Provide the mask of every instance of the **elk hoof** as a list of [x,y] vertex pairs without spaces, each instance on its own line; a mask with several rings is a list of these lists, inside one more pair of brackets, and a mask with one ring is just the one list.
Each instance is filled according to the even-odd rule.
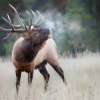
[[47,91],[48,85],[48,83],[46,83],[44,87],[45,91]]

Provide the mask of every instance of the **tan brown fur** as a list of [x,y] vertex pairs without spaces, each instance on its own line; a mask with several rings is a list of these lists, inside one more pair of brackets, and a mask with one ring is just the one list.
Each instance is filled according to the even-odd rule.
[[[25,38],[21,37],[15,42],[12,53],[12,61],[16,68],[16,72],[21,72],[26,71],[24,72],[31,73],[32,71],[32,74],[35,69],[39,69],[40,72],[44,77],[46,81],[45,86],[46,89],[47,87],[47,85],[48,81],[46,80],[49,80],[49,76],[50,76],[45,67],[45,65],[48,63],[45,63],[45,61],[49,63],[60,76],[66,84],[66,82],[63,74],[63,70],[60,68],[58,56],[55,42],[54,41],[52,38],[49,38],[42,44],[33,48],[33,53],[34,51],[35,55],[30,62],[25,61],[25,62],[21,60],[22,61],[17,61],[16,58],[17,57],[21,56],[21,53],[19,56],[15,54],[19,53],[18,52],[17,49],[20,48],[19,51],[20,49],[19,54],[22,48],[19,47],[23,47],[22,42],[23,44],[24,39]],[[28,52],[29,55],[32,52]],[[46,78],[47,76],[48,78]]]

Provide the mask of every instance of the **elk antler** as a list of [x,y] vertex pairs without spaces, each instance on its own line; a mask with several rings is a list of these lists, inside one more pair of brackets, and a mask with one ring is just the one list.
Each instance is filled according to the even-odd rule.
[[21,18],[20,17],[19,13],[18,12],[14,6],[10,4],[9,5],[9,6],[14,12],[16,16],[16,18],[18,22],[20,25],[17,25],[13,24],[9,14],[7,14],[6,18],[4,17],[1,18],[7,23],[8,23],[11,28],[10,29],[2,27],[0,27],[0,31],[8,32],[7,38],[14,32],[18,33],[22,33],[27,32],[28,36],[30,32],[33,32],[39,29],[35,28],[33,23],[32,23],[35,16],[36,19],[34,21],[36,26],[36,22],[37,24],[41,18],[40,19],[41,15],[39,11],[37,11],[35,12],[31,10],[30,13],[31,14],[29,18],[30,18],[29,21],[30,19],[29,24],[28,26],[24,25],[24,24]]
[[[3,17],[2,18],[4,21],[10,25],[11,29],[3,28],[5,27],[0,27],[0,31],[8,32],[8,34],[4,39],[8,38],[11,34],[11,33],[15,32],[20,33],[26,32],[27,31],[27,27],[23,24],[21,19],[15,7],[13,7],[10,3],[9,6],[10,7],[14,10],[17,20],[22,24],[20,25],[15,25],[13,24],[9,15],[10,14],[7,14],[7,18]],[[25,28],[24,29],[20,27],[24,26]]]

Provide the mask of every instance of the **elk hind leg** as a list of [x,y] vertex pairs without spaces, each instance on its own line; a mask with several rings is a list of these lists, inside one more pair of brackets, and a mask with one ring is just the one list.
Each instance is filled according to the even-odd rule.
[[58,74],[61,78],[65,84],[67,84],[64,74],[64,72],[62,68],[58,65],[57,65],[50,63],[50,64],[53,68]]
[[47,89],[49,80],[50,76],[50,75],[47,70],[45,66],[47,63],[45,60],[43,63],[38,66],[38,68],[39,72],[43,75],[45,82],[45,87],[44,87],[46,91]]

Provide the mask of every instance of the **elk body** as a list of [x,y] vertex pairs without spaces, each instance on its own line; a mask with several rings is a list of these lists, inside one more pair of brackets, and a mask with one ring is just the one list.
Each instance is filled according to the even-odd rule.
[[[21,72],[25,72],[24,71],[28,73],[28,79],[29,85],[32,81],[34,69],[36,69],[36,64],[39,64],[43,62],[39,61],[39,58],[36,62],[35,58],[36,59],[37,58],[37,54],[40,50],[41,49],[43,48],[43,45],[45,45],[45,41],[48,39],[49,33],[48,31],[47,31],[43,33],[40,32],[42,31],[41,29],[39,34],[38,32],[36,33],[33,32],[32,34],[34,35],[32,36],[33,38],[20,37],[15,43],[12,51],[12,61],[15,67],[16,71],[16,86],[17,90],[18,90],[20,83]],[[36,42],[33,41],[35,40]],[[35,60],[35,62],[33,61]],[[39,63],[36,63],[37,62]]]
[[12,53],[12,59],[14,66],[15,64],[16,69],[16,73],[17,81],[16,85],[17,89],[20,83],[21,72],[25,71],[26,72],[29,74],[28,77],[28,82],[31,83],[32,81],[33,75],[33,71],[36,69],[40,70],[39,71],[43,76],[45,80],[45,90],[47,87],[50,75],[49,74],[45,67],[48,62],[53,68],[60,76],[65,83],[65,80],[63,71],[60,66],[58,61],[58,57],[55,43],[53,39],[52,38],[48,38],[42,45],[38,47],[38,44],[37,46],[32,48],[30,41],[28,45],[28,41],[22,37],[18,39],[15,43]]
[[[26,72],[28,73],[28,83],[30,84],[32,83],[33,73],[35,69],[38,69],[39,71],[43,76],[45,80],[45,89],[47,88],[50,75],[49,74],[46,68],[46,64],[49,63],[55,71],[59,74],[63,81],[64,82],[66,83],[65,76],[64,78],[64,73],[62,69],[59,64],[58,60],[58,56],[56,48],[56,45],[54,41],[50,36],[50,33],[48,29],[39,27],[35,27],[32,25],[31,25],[27,28],[26,26],[25,29],[16,29],[15,26],[18,27],[15,25],[11,24],[11,20],[8,15],[8,19],[9,21],[5,20],[12,26],[12,29],[7,29],[0,27],[0,30],[5,31],[11,31],[11,33],[14,32],[21,33],[25,34],[23,36],[17,39],[13,47],[12,54],[12,61],[15,67],[16,77],[16,87],[17,91],[18,91],[20,83],[21,73],[25,71]],[[16,16],[20,19],[20,18],[17,11],[16,10],[11,4],[10,6],[15,12]]]

